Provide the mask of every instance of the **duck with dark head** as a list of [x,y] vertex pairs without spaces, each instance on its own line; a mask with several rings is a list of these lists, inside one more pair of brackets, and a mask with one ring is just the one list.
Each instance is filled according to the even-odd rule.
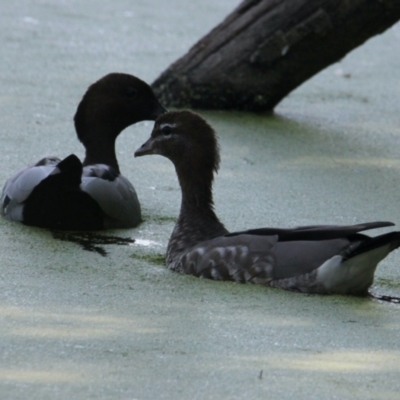
[[171,160],[175,167],[182,193],[180,214],[168,244],[166,260],[167,266],[174,271],[217,280],[257,283],[305,293],[367,295],[378,263],[392,251],[400,246],[400,232],[391,232],[372,238],[359,232],[377,228],[393,226],[392,222],[372,222],[348,226],[308,226],[293,228],[265,228],[229,233],[214,212],[212,190],[214,174],[219,168],[219,151],[216,134],[210,125],[200,116],[189,111],[177,111],[164,114],[157,119],[150,138],[135,153],[136,157],[153,154],[159,154]]
[[132,75],[120,73],[112,73],[103,77],[89,87],[78,106],[74,120],[78,138],[85,147],[86,153],[83,163],[73,154],[62,160],[55,157],[45,157],[35,164],[24,168],[12,176],[5,184],[1,198],[2,212],[6,219],[46,228],[65,230],[93,230],[113,228],[130,228],[136,226],[141,220],[141,208],[134,188],[127,178],[121,175],[115,151],[115,142],[120,133],[129,126],[143,120],[153,120],[166,111],[158,102],[149,85]]

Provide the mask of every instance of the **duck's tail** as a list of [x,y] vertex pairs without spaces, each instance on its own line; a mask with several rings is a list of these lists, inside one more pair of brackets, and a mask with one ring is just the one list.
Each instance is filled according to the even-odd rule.
[[368,288],[372,285],[375,271],[379,262],[385,258],[388,254],[400,246],[400,232],[391,232],[376,237],[367,239],[351,245],[345,250],[343,254],[335,256],[325,262],[317,271],[317,281],[325,288],[327,293],[337,293],[359,295],[368,295]]

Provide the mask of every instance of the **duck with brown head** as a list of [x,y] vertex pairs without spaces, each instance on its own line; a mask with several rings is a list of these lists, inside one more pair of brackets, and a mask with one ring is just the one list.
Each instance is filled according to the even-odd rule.
[[141,220],[141,209],[134,187],[120,172],[115,150],[115,143],[118,136],[128,126],[144,120],[153,120],[166,111],[158,102],[149,85],[132,75],[120,73],[112,73],[105,76],[90,86],[79,104],[74,118],[76,131],[79,139],[85,147],[86,153],[82,164],[74,154],[62,160],[54,157],[46,157],[30,167],[23,168],[8,180],[4,187],[1,200],[3,215],[8,219],[46,228],[70,230],[85,230],[135,227]]
[[180,214],[168,244],[166,260],[167,265],[171,270],[211,279],[256,283],[304,293],[367,295],[378,263],[400,245],[400,232],[392,232],[372,238],[360,233],[367,230],[395,225],[390,222],[373,222],[347,226],[308,226],[293,228],[266,228],[230,233],[225,228],[216,215],[213,208],[212,186],[214,174],[219,168],[219,151],[215,131],[202,117],[189,111],[180,111],[163,114],[157,119],[149,140],[136,151],[135,156],[158,154],[166,157],[174,163],[182,194]]

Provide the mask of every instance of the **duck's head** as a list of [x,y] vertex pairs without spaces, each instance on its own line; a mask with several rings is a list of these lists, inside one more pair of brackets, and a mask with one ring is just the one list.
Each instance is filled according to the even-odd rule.
[[217,138],[214,130],[201,116],[190,111],[172,111],[164,114],[158,117],[155,123],[151,136],[135,153],[135,157],[153,154],[158,154],[166,157],[173,162],[179,174],[180,171],[201,171],[205,173],[208,171],[212,174],[218,170],[220,159]]
[[143,81],[132,75],[121,73],[110,73],[93,84],[88,88],[79,105],[74,118],[75,126],[80,141],[84,143],[92,138],[92,136],[104,132],[116,138],[121,131],[127,127],[137,122],[145,120],[154,120],[166,111],[160,104],[156,98],[150,86]]

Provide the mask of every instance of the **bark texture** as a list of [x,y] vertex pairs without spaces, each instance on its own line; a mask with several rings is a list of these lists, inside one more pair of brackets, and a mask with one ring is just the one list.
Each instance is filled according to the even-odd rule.
[[272,110],[286,95],[305,81],[329,65],[341,59],[349,52],[373,36],[383,32],[400,19],[400,0],[245,0],[219,25],[192,47],[189,52],[170,66],[152,85],[154,91],[163,105],[177,108],[186,107],[204,109],[246,110],[255,112]]

